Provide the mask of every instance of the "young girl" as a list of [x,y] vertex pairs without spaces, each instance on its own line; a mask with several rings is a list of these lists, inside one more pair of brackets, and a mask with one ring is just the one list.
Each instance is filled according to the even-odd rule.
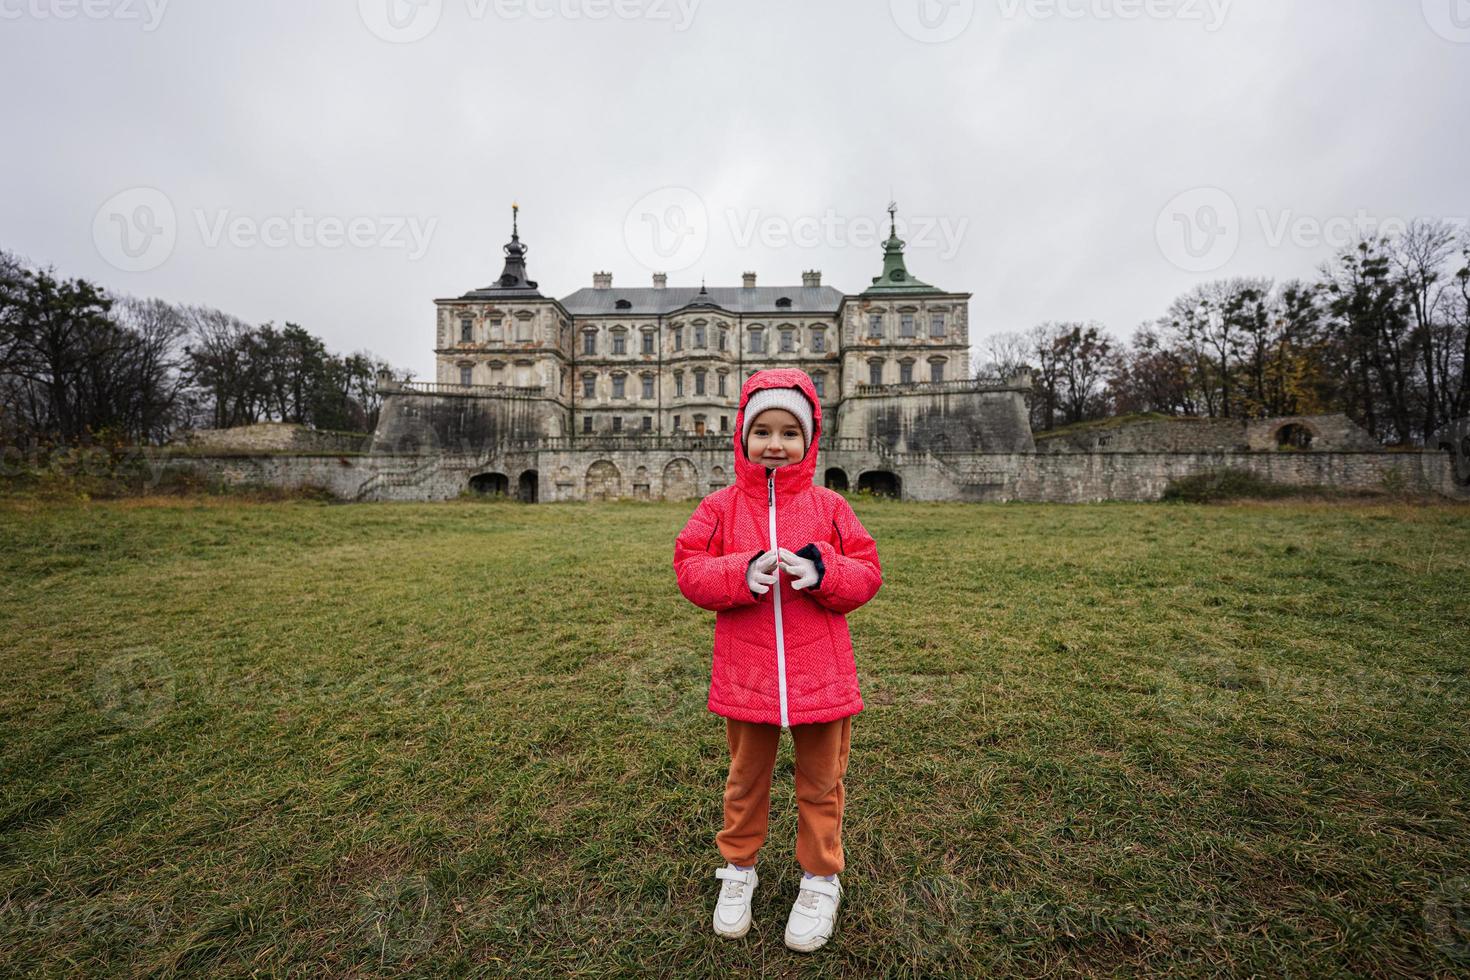
[[790,731],[796,758],[795,780],[798,805],[797,861],[805,871],[786,926],[785,945],[801,952],[819,949],[832,934],[842,893],[838,873],[844,869],[841,828],[852,716],[863,710],[846,614],[867,602],[881,588],[882,576],[875,543],[841,494],[813,484],[822,410],[809,375],[794,368],[755,372],[742,386],[735,428],[735,482],[703,499],[675,541],[674,568],[681,593],[697,605],[717,612],[708,709],[725,718],[731,762],[724,794],[724,826],[715,841],[727,864],[714,872],[723,881],[714,912],[714,930],[723,937],[742,937],[751,925],[751,898],[759,880],[754,865],[768,828],[770,784],[782,728]]

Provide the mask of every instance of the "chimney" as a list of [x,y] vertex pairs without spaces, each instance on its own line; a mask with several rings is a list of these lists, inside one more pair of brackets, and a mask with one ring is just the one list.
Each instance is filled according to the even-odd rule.
[[743,288],[754,288],[756,284],[756,273],[752,271],[743,272]]
[[667,286],[667,273],[653,273],[652,279],[653,287],[657,289],[665,289]]
[[610,289],[612,284],[612,273],[604,271],[602,272],[595,272],[593,277],[594,281],[593,285],[595,289]]
[[802,273],[802,283],[803,287],[821,287],[821,272],[818,270],[809,270]]

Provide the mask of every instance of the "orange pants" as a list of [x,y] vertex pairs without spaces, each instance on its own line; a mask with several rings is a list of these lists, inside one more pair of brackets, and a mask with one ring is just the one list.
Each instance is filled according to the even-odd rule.
[[[793,725],[790,729],[795,753],[795,786],[798,805],[797,860],[804,871],[823,876],[840,872],[845,868],[840,829],[845,800],[844,778],[848,764],[852,716],[829,722]],[[731,762],[724,794],[724,827],[716,836],[717,847],[728,862],[743,866],[752,866],[768,832],[771,781],[779,743],[780,726],[726,719]]]

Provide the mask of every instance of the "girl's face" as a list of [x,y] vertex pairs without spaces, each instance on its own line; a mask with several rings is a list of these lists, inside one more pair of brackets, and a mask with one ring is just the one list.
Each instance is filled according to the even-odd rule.
[[800,425],[795,416],[786,410],[772,408],[763,412],[755,419],[750,428],[747,441],[747,454],[749,461],[772,469],[798,462],[804,457],[804,436]]

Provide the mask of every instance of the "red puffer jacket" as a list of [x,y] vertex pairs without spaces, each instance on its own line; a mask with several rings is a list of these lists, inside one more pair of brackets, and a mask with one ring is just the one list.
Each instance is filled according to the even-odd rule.
[[[736,482],[704,498],[676,539],[673,565],[680,590],[693,604],[717,612],[708,710],[724,717],[783,726],[830,721],[863,711],[846,614],[869,601],[881,587],[882,575],[875,543],[841,494],[813,484],[821,432],[821,407],[809,375],[795,368],[758,371],[743,383],[734,429]],[[813,438],[802,461],[772,470],[748,460],[741,438],[747,401],[755,391],[769,387],[797,387],[813,406]],[[778,568],[776,585],[759,597],[748,588],[745,578],[749,564],[765,551],[780,546],[810,559],[818,566],[819,584],[798,592]]]

